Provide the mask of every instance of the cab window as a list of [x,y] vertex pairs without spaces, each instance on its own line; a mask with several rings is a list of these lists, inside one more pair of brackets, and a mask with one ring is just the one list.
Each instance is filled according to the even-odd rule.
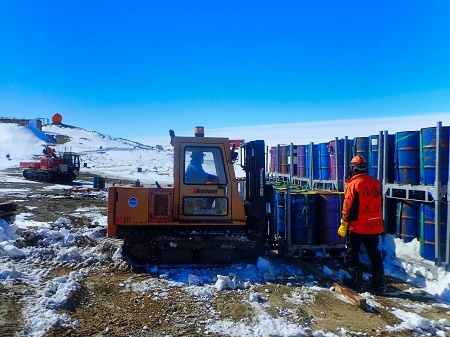
[[221,148],[216,147],[187,146],[184,152],[185,171],[184,180],[185,184],[203,185],[210,184],[225,184],[227,183]]
[[222,216],[227,215],[228,205],[228,199],[224,197],[185,197],[183,201],[183,215],[200,216]]

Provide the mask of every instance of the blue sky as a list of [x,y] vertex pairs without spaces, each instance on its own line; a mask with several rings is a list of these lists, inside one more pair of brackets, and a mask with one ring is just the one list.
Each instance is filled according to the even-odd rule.
[[283,123],[394,116],[424,115],[432,113],[450,113],[450,2],[446,0],[420,1],[213,1],[44,1],[0,1],[0,116],[34,118],[39,117],[50,118],[57,111],[63,116],[63,122],[118,137],[136,138],[154,135],[167,135],[169,129],[191,133],[195,125],[203,125],[208,129]]

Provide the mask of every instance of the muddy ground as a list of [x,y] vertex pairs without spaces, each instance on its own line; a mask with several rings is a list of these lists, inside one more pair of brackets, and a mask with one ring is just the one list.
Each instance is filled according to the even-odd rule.
[[[264,284],[253,284],[249,289],[220,291],[209,297],[200,296],[187,290],[187,286],[173,286],[161,275],[131,268],[126,263],[111,259],[109,263],[85,266],[90,271],[64,306],[58,312],[67,314],[71,323],[56,324],[45,333],[45,337],[74,336],[225,336],[208,329],[214,322],[225,321],[230,323],[230,335],[233,335],[233,326],[252,325],[264,316],[283,319],[289,323],[311,328],[304,335],[313,336],[313,332],[320,330],[342,336],[421,336],[425,332],[406,327],[400,331],[388,332],[387,326],[398,326],[402,321],[392,313],[392,308],[403,308],[407,313],[415,310],[423,317],[436,321],[444,317],[450,318],[448,310],[438,305],[432,296],[421,294],[413,295],[403,291],[409,286],[395,280],[389,279],[391,293],[384,296],[375,296],[368,300],[369,306],[365,311],[329,289],[328,285],[315,282],[319,287],[303,286],[312,282],[309,272],[295,278],[283,277]],[[71,193],[61,190],[46,189],[51,185],[44,183],[2,183],[1,187],[14,189],[5,198],[18,201],[20,213],[33,213],[29,220],[54,222],[61,217],[69,218],[74,228],[95,226],[89,216],[77,216],[75,210],[81,207],[94,208],[106,216],[107,206],[106,193]],[[33,291],[25,281],[17,280],[12,283],[0,282],[0,336],[33,336],[33,332],[26,330],[25,308],[28,302],[33,300]],[[103,235],[98,241],[87,240],[81,244],[96,246],[111,257],[121,244],[119,240],[107,239],[105,229]],[[48,278],[67,274],[82,267],[78,265],[57,265],[43,261],[39,267],[46,269]],[[250,336],[293,336],[282,331],[255,331]],[[256,292],[263,295],[257,303],[249,301],[249,297]],[[132,284],[146,284],[145,291],[133,291]],[[20,178],[20,170],[9,170],[11,177]],[[81,174],[80,180],[92,181],[92,176]],[[325,260],[316,263],[324,263],[332,265],[341,261]],[[106,177],[106,186],[113,182]],[[56,193],[62,198],[54,199]]]

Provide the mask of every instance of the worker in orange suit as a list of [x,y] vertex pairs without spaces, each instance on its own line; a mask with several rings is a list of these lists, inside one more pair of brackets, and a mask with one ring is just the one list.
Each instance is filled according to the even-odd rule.
[[383,233],[382,204],[382,192],[380,180],[367,175],[367,161],[363,156],[357,155],[352,158],[350,166],[351,178],[346,181],[347,184],[344,191],[344,200],[342,214],[341,225],[338,230],[339,235],[346,238],[346,250],[345,254],[346,264],[351,277],[350,281],[345,279],[344,284],[358,291],[362,290],[363,280],[363,274],[360,265],[359,256],[361,244],[363,244],[371,263],[372,281],[370,285],[370,289],[375,292],[384,292],[385,288],[384,281],[384,274],[383,261],[378,247],[379,241],[379,234]]

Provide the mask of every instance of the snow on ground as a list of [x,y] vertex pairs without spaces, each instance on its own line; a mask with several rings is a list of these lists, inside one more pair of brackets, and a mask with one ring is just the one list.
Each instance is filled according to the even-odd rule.
[[[12,226],[0,219],[0,283],[6,283],[21,279],[35,287],[34,301],[26,307],[26,332],[28,336],[42,336],[49,327],[57,322],[68,321],[68,317],[57,314],[56,310],[64,305],[70,293],[76,289],[88,272],[86,268],[80,268],[70,274],[44,281],[48,269],[40,267],[43,254],[50,263],[70,263],[85,266],[112,262],[93,247],[84,248],[76,246],[77,236],[83,235],[95,239],[102,237],[101,229],[106,227],[106,217],[95,213],[93,209],[77,209],[80,213],[89,212],[93,223],[100,225],[91,228],[85,227],[82,233],[74,233],[68,220],[62,217],[54,223],[37,222],[26,219],[34,210],[29,208],[29,213],[18,214]],[[45,126],[44,131],[53,134],[63,134],[71,138],[66,144],[55,146],[57,152],[67,150],[82,153],[82,159],[86,166],[81,169],[103,176],[130,180],[139,179],[143,183],[172,183],[172,158],[171,147],[160,149],[121,139],[115,139],[93,132],[72,128],[62,128],[55,126]],[[419,267],[404,261],[420,261],[416,241],[406,243],[388,234],[379,247],[386,252],[385,266],[386,273],[415,284],[442,301],[443,315],[438,324],[425,319],[416,313],[399,310],[393,312],[404,322],[399,326],[385,327],[391,331],[399,331],[408,327],[414,327],[438,336],[445,336],[449,326],[450,298],[450,274],[443,268],[438,268],[438,279],[434,281],[426,267]],[[292,265],[261,258],[256,265],[235,265],[228,268],[199,270],[186,267],[175,271],[153,269],[169,282],[189,285],[189,290],[201,296],[208,297],[219,291],[230,289],[248,288],[250,284],[265,282],[280,274],[299,275],[303,272]],[[19,162],[33,160],[33,155],[40,155],[44,144],[27,129],[11,124],[0,124],[0,197],[12,191],[1,188],[1,183],[12,180],[3,169],[19,166]],[[308,329],[281,319],[274,319],[262,310],[259,320],[250,326],[217,320],[208,324],[209,332],[232,336],[263,335],[268,331],[277,332],[283,336],[298,336],[309,333]],[[38,228],[38,234],[44,238],[44,247],[18,247],[14,244],[18,238],[17,228]],[[258,307],[258,299],[265,294],[253,294],[249,299],[253,306]],[[313,336],[337,336],[332,332],[316,331]],[[143,288],[146,284],[132,284],[136,288]],[[120,260],[120,250],[114,256]],[[369,294],[365,294],[369,300],[374,300]],[[346,274],[343,270],[338,272],[341,276]],[[143,172],[138,172],[137,167],[142,167]],[[55,184],[55,189],[64,187]]]

